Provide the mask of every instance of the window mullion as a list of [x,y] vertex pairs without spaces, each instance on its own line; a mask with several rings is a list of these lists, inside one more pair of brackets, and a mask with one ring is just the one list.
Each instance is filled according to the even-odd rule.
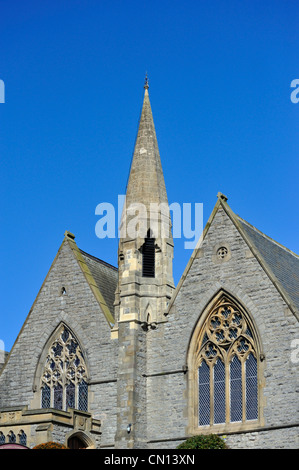
[[226,423],[228,424],[230,421],[230,368],[229,361],[226,360],[225,363],[225,391],[226,411]]
[[241,368],[242,386],[242,422],[244,423],[246,420],[246,390],[245,371],[245,361],[243,357],[243,361],[240,357],[241,363]]
[[66,347],[64,343],[63,347],[62,356],[62,410],[66,410],[66,369],[65,371],[66,365]]

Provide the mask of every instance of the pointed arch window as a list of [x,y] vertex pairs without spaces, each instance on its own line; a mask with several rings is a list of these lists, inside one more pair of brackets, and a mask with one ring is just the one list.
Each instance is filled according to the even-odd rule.
[[197,420],[197,427],[210,426],[233,423],[246,423],[258,419],[258,357],[257,344],[252,326],[249,322],[248,317],[242,309],[228,297],[222,296],[209,313],[196,339],[195,346],[195,352],[193,360],[193,379],[198,383],[194,388],[193,398],[197,404],[198,413]]
[[69,329],[63,326],[59,331],[49,348],[41,379],[41,408],[53,408],[61,410],[66,410],[69,408],[75,408],[84,411],[88,411],[88,389],[87,370],[83,354],[77,341],[72,334]]
[[27,437],[26,433],[22,430],[21,430],[18,435],[19,439],[19,444],[24,445],[22,446],[27,446]]
[[147,237],[145,238],[145,242],[142,249],[142,276],[145,277],[155,277],[155,238],[153,238],[151,230],[149,229],[147,233]]
[[14,432],[12,431],[10,431],[8,435],[8,442],[11,443],[16,443],[16,436]]

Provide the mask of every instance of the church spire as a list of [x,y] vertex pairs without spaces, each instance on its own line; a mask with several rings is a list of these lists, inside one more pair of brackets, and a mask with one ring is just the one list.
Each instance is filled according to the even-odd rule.
[[[164,179],[148,91],[148,80],[146,76],[144,88],[144,96],[142,109],[127,188],[126,200],[121,223],[118,258],[118,283],[115,295],[115,325],[111,337],[118,337],[119,345],[119,365],[117,382],[119,403],[124,403],[117,416],[116,448],[141,447],[146,440],[146,428],[144,421],[146,414],[146,382],[143,378],[146,371],[147,333],[151,329],[154,336],[158,330],[158,338],[161,333],[164,324],[167,320],[165,314],[174,289],[172,270],[173,244],[171,233],[171,222]],[[135,233],[130,229],[137,228]]]
[[145,78],[143,104],[131,167],[126,194],[127,207],[133,203],[142,203],[149,209],[149,203],[168,203],[164,178],[161,163],[159,150],[148,91],[149,86],[147,74]]
[[[121,220],[119,248],[119,280],[115,303],[115,318],[123,321],[130,318],[141,323],[155,323],[163,320],[167,305],[174,288],[172,269],[173,249],[173,241],[171,231],[171,220],[164,178],[148,90],[148,79],[146,74],[144,89],[143,103],[127,187],[126,198]],[[125,312],[132,315],[124,315]]]

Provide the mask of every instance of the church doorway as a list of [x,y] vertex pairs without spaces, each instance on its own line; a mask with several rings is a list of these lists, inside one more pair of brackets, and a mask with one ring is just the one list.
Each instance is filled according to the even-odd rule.
[[68,439],[68,443],[67,445],[69,449],[86,449],[87,447],[87,443],[82,440],[78,435],[74,435],[76,436],[73,436]]

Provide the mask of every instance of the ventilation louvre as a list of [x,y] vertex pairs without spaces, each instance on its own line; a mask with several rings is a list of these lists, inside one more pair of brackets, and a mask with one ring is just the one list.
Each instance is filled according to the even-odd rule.
[[145,242],[143,246],[142,255],[142,276],[145,277],[150,277],[154,278],[155,276],[155,239],[151,237],[151,231],[149,230],[147,234],[147,238],[145,238]]

